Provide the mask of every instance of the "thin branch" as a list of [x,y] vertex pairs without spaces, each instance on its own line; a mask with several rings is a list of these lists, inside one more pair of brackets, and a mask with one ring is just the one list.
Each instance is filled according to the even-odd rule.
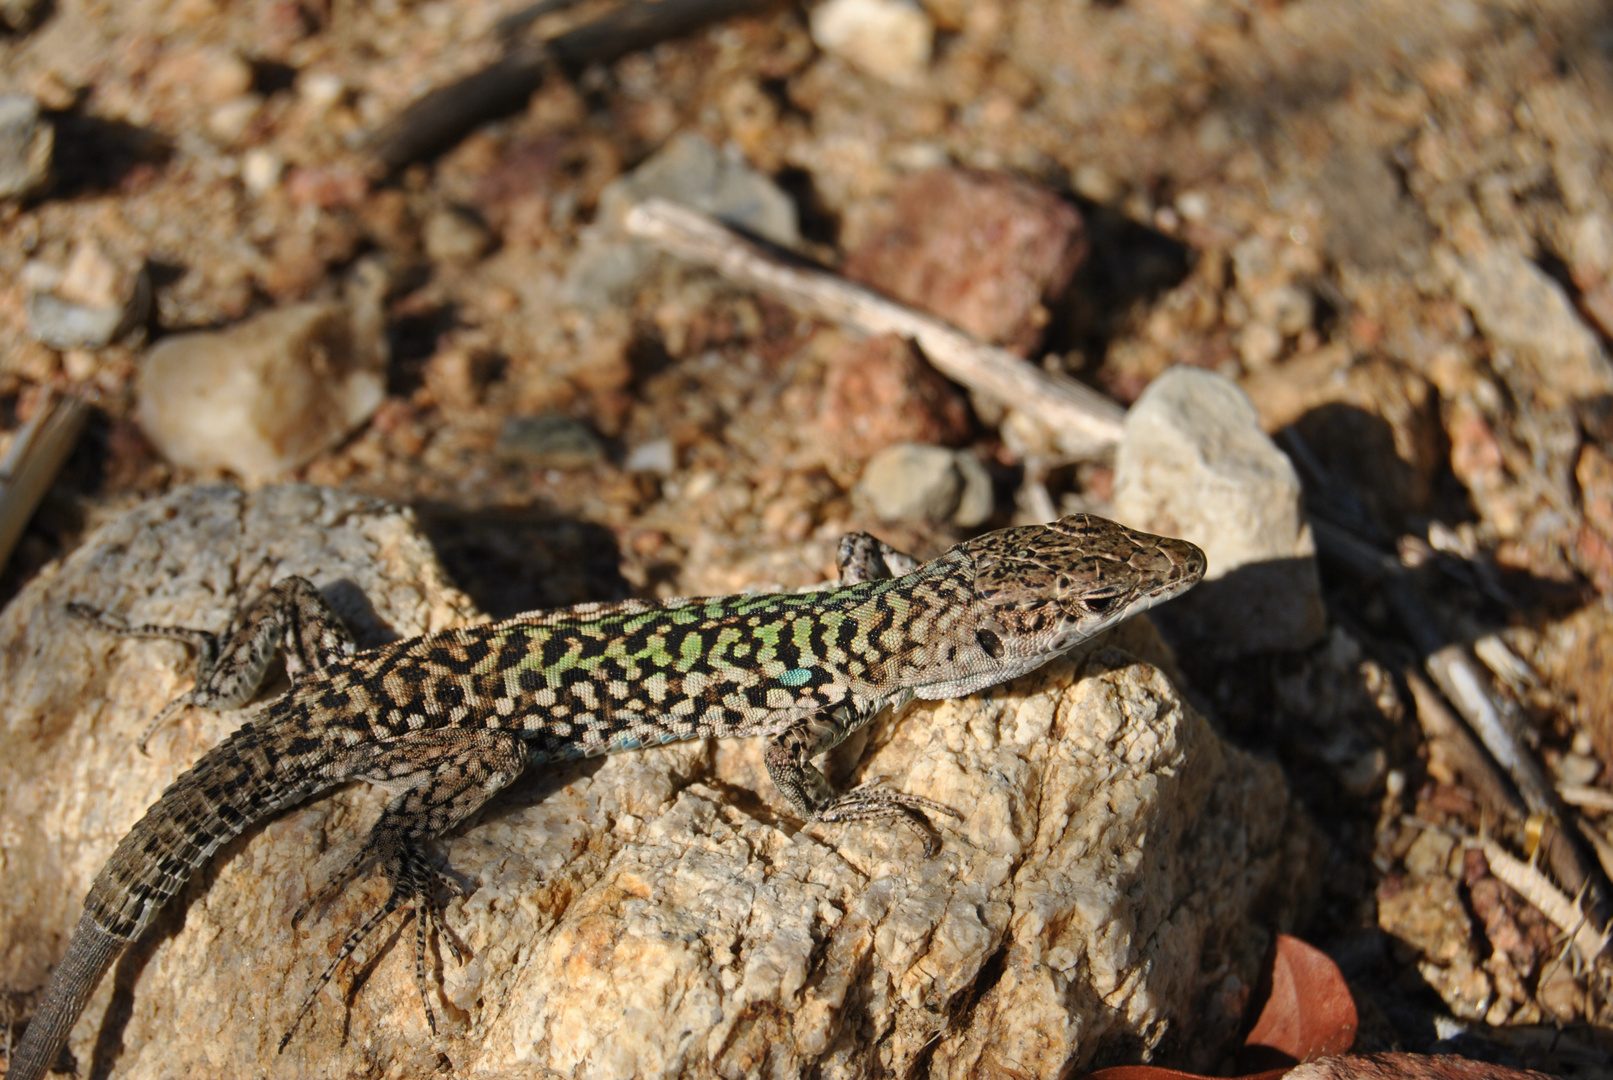
[[510,39],[506,54],[492,64],[460,80],[431,91],[412,103],[373,135],[369,153],[389,172],[446,150],[484,122],[518,110],[541,85],[552,64],[573,76],[594,63],[609,63],[625,55],[692,32],[719,20],[763,10],[779,0],[634,0],[545,41],[528,40],[520,33],[528,23],[567,4],[538,4],[501,22],[497,32]]
[[762,291],[801,311],[870,336],[892,333],[913,340],[936,369],[955,381],[1030,416],[1051,431],[1060,449],[1074,455],[1099,455],[1120,439],[1124,408],[1074,380],[1049,374],[1006,350],[982,343],[935,317],[914,310],[820,268],[787,258],[696,211],[662,199],[649,199],[630,210],[624,226],[630,235],[650,242],[673,255],[714,269],[742,286]]
[[0,567],[7,562],[23,532],[75,445],[88,417],[88,408],[81,398],[70,394],[43,404],[23,428],[18,431],[0,466]]

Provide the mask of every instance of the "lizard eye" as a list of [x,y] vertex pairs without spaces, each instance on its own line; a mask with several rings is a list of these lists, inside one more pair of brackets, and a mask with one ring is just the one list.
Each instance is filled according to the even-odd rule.
[[1085,606],[1091,611],[1098,614],[1102,614],[1107,611],[1114,605],[1116,597],[1111,595],[1101,595],[1088,598],[1085,602]]
[[976,631],[976,641],[987,654],[994,659],[1001,657],[1005,651],[1001,637],[991,630],[982,628]]

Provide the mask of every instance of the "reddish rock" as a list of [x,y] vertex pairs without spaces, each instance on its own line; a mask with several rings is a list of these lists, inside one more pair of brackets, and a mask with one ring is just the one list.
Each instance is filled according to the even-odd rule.
[[1048,316],[1042,301],[1062,291],[1088,252],[1088,242],[1080,213],[1050,191],[1005,175],[954,169],[942,169],[917,174],[904,181],[895,192],[893,219],[850,254],[843,271],[847,276],[940,317],[978,337],[1027,355],[1039,343]]
[[1607,537],[1613,537],[1613,461],[1594,445],[1588,444],[1583,447],[1576,466],[1576,479],[1580,489],[1585,522]]
[[894,334],[846,343],[829,358],[818,411],[819,426],[826,444],[839,459],[864,460],[883,448],[902,442],[953,445],[962,442],[969,432],[969,411],[962,393],[921,359],[908,341]]

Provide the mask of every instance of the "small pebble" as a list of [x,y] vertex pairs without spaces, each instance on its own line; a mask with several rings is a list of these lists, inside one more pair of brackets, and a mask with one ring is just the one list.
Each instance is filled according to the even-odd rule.
[[1556,765],[1555,771],[1560,784],[1567,787],[1579,787],[1591,784],[1601,771],[1599,762],[1594,758],[1581,753],[1569,752],[1561,756]]
[[952,521],[961,527],[972,528],[985,523],[991,516],[995,508],[995,498],[992,477],[973,452],[966,450],[954,451],[954,463],[962,482],[962,487]]
[[938,446],[909,443],[899,443],[880,452],[869,461],[855,487],[854,497],[880,519],[891,521],[947,521],[958,508],[965,484],[953,451]]
[[431,213],[423,223],[422,238],[427,255],[434,261],[458,265],[467,265],[475,262],[491,248],[494,238],[485,226],[468,213],[452,208],[441,208]]
[[314,111],[322,111],[337,103],[345,94],[347,89],[344,80],[334,73],[313,73],[299,75],[296,84],[299,95]]
[[675,447],[669,438],[660,438],[641,444],[630,451],[626,457],[623,467],[627,472],[639,472],[656,473],[664,476],[672,474],[676,468],[676,458]]
[[30,333],[39,341],[56,349],[98,348],[106,345],[146,322],[152,300],[150,278],[142,265],[131,269],[117,266],[93,240],[79,243],[66,269],[58,274],[42,264],[29,263],[23,276],[33,285],[27,308]]
[[654,252],[643,243],[629,241],[621,234],[621,222],[633,205],[656,196],[696,208],[726,223],[788,248],[797,244],[800,238],[795,201],[766,175],[753,168],[739,155],[720,150],[699,134],[687,132],[676,136],[629,174],[610,181],[600,193],[595,221],[581,232],[578,249],[567,270],[562,292],[567,302],[586,308],[607,308],[629,298],[634,286],[656,263]]
[[559,469],[585,468],[604,459],[604,447],[598,436],[582,422],[560,414],[546,413],[534,416],[511,417],[505,421],[495,449],[499,457],[541,467]]
[[261,196],[274,189],[280,180],[285,163],[278,154],[268,148],[256,147],[242,155],[240,174],[243,183],[250,193]]
[[49,180],[54,138],[54,130],[51,124],[40,116],[38,103],[31,97],[23,95],[0,95],[0,199],[21,197],[33,194],[42,189]]
[[842,58],[866,72],[895,85],[910,86],[919,82],[930,64],[935,30],[932,22],[923,8],[913,0],[829,0],[813,9],[810,19],[812,38],[819,47]]
[[257,115],[262,105],[262,98],[249,93],[227,101],[213,109],[208,116],[208,131],[221,143],[233,143],[241,137]]

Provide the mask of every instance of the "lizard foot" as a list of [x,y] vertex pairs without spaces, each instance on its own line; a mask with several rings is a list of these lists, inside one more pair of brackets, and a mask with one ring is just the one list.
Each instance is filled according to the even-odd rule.
[[926,858],[935,855],[940,847],[940,836],[925,811],[962,820],[963,815],[949,806],[926,798],[865,784],[831,798],[813,813],[812,820],[825,823],[896,818],[915,830],[924,840]]
[[350,883],[371,860],[379,859],[394,886],[385,903],[367,919],[347,935],[337,953],[308,992],[294,1020],[279,1043],[278,1052],[283,1052],[321,991],[330,982],[338,966],[351,955],[374,930],[399,908],[408,908],[415,921],[414,950],[414,975],[428,1024],[434,1037],[438,1031],[430,998],[428,938],[434,932],[440,944],[445,944],[457,964],[464,963],[464,954],[458,938],[444,922],[440,905],[435,900],[438,885],[457,897],[465,895],[464,886],[434,866],[417,846],[406,841],[389,844],[384,836],[379,843],[373,837],[349,864],[305,901],[291,917],[296,926],[316,904],[320,904]]

